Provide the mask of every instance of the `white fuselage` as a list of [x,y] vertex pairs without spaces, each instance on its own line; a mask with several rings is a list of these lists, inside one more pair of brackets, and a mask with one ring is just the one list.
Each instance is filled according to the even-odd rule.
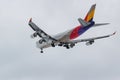
[[[53,44],[58,45],[59,42],[65,42],[70,41],[70,35],[72,30],[68,30],[70,31],[66,31],[62,33],[60,33],[54,36],[51,37],[55,38],[57,40],[59,41],[57,41]],[[51,47],[51,45],[52,41],[50,40],[46,41],[48,42],[43,42],[41,45],[38,40],[36,43],[36,47],[41,49]]]

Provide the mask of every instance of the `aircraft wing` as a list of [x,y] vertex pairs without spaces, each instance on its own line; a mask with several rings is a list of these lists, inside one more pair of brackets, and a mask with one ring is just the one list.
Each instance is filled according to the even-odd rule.
[[48,39],[53,41],[57,41],[57,40],[46,33],[41,29],[34,23],[32,21],[32,17],[29,21],[29,26],[35,31],[36,35],[37,35],[41,38],[45,40]]
[[73,43],[86,42],[93,41],[94,43],[94,40],[105,38],[115,35],[116,32],[113,33],[108,35],[96,37],[84,39],[77,40],[73,40],[67,43]]

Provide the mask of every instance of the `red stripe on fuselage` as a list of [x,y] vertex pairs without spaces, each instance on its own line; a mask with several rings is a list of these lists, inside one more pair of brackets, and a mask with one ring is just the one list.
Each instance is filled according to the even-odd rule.
[[73,30],[70,35],[70,39],[74,39],[78,37],[79,36],[78,32],[81,28],[81,26],[78,26],[74,29]]

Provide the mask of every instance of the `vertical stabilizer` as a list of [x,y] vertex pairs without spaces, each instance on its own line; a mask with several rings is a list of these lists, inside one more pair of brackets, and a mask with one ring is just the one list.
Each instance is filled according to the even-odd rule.
[[96,4],[93,4],[91,7],[84,20],[87,22],[91,22],[93,19],[95,11]]

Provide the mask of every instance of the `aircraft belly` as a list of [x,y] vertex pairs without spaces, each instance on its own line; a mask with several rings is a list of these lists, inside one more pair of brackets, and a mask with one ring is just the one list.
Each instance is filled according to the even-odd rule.
[[66,42],[70,40],[70,36],[71,30],[64,32],[58,35],[57,35],[53,37],[59,41],[56,42]]
[[36,42],[36,47],[41,49],[50,47],[51,45],[47,43],[43,43],[41,44],[38,42],[40,41]]
[[63,37],[59,39],[59,42],[66,42],[70,40],[68,35],[67,35],[63,36]]
[[[51,42],[44,42],[41,44],[38,42],[36,42],[36,47],[41,49],[51,47]],[[59,44],[57,43],[56,41],[55,45]]]

